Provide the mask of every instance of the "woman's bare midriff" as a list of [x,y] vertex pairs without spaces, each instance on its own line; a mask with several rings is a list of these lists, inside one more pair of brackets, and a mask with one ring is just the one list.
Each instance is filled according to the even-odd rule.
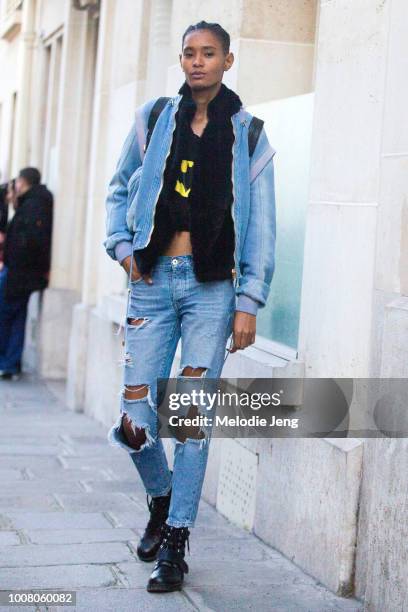
[[[172,256],[176,256],[192,254],[192,248],[189,231],[176,231],[169,246],[163,255]],[[203,116],[195,116],[191,124],[192,131],[198,136],[201,137],[204,130],[208,122],[206,114]]]
[[179,256],[183,255],[192,254],[192,248],[189,231],[176,231],[169,246],[163,253],[163,255],[172,256]]

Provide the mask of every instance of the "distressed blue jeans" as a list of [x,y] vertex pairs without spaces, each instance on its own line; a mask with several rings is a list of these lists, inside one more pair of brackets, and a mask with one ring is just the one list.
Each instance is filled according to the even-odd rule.
[[[167,524],[175,527],[194,526],[206,469],[211,432],[211,426],[202,430],[203,438],[187,437],[182,441],[173,436],[174,453],[173,472],[169,470],[166,456],[158,428],[158,407],[157,378],[169,378],[177,345],[181,337],[181,363],[176,376],[177,392],[189,392],[193,389],[199,390],[204,380],[216,381],[220,376],[227,356],[226,349],[228,338],[232,335],[233,318],[235,310],[235,292],[232,280],[199,282],[194,275],[192,255],[160,256],[151,274],[154,284],[148,285],[142,277],[128,283],[128,300],[125,330],[124,387],[146,385],[147,395],[136,399],[126,399],[124,389],[121,393],[119,417],[107,435],[110,444],[120,446],[128,452],[140,475],[147,493],[153,497],[165,495],[172,489],[171,500]],[[123,429],[122,419],[125,412],[132,425],[145,431],[145,441],[137,451],[129,445]],[[183,370],[188,367],[204,369],[199,377],[183,376]],[[197,408],[202,415],[205,411],[205,404]]]

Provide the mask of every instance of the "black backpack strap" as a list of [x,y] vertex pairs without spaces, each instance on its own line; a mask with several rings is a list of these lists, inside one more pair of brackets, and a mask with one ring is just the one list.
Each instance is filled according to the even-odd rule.
[[252,157],[261,132],[264,124],[264,121],[255,116],[253,116],[250,123],[248,130],[248,145],[249,157]]
[[152,134],[157,120],[161,112],[166,104],[170,98],[163,96],[158,98],[151,109],[148,121],[148,129],[146,138],[146,142],[144,146],[144,152],[146,152]]
[[[163,96],[157,99],[151,110],[148,121],[148,130],[144,147],[144,152],[146,152],[153,131],[159,115],[170,98]],[[264,124],[264,121],[255,116],[253,116],[250,123],[248,131],[248,143],[249,157],[252,157],[254,151]]]

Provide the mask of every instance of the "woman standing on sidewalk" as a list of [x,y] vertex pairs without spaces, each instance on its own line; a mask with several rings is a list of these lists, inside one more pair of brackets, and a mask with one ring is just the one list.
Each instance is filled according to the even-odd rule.
[[[107,200],[107,238],[104,245],[109,255],[123,266],[129,276],[127,315],[125,327],[124,390],[121,394],[120,415],[107,436],[111,443],[123,447],[130,455],[150,496],[150,519],[138,547],[139,559],[156,562],[147,586],[149,592],[179,590],[188,567],[184,559],[185,543],[195,522],[206,468],[211,428],[189,428],[175,438],[173,473],[169,470],[157,423],[157,379],[169,376],[178,341],[182,341],[181,366],[177,374],[179,384],[199,385],[204,378],[218,379],[222,370],[228,338],[232,335],[233,345],[230,352],[245,348],[255,342],[257,308],[265,305],[274,270],[275,212],[273,158],[274,152],[262,127],[251,159],[248,150],[248,129],[252,116],[245,111],[238,95],[222,83],[223,73],[231,68],[235,57],[229,50],[230,36],[220,25],[202,22],[188,28],[182,38],[181,66],[186,80],[176,96],[169,99],[158,117],[145,156],[143,146],[155,98],[137,109],[135,123],[124,144]],[[191,405],[187,417],[197,414],[198,408]]]

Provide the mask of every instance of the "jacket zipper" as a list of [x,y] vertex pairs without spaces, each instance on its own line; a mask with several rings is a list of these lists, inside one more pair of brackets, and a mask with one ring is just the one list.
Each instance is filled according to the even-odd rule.
[[[152,233],[153,233],[154,227],[155,210],[162,188],[164,180],[164,170],[166,166],[167,159],[170,153],[175,128],[176,124],[175,116],[177,111],[173,115],[173,126],[169,146],[164,162],[161,173],[161,179],[159,188],[157,193],[156,200],[153,207],[152,220],[152,225],[147,241],[143,247],[140,248],[145,248],[149,244]],[[174,106],[174,101],[173,99],[169,102]]]
[[239,275],[239,270],[237,265],[236,254],[237,234],[236,230],[235,211],[235,202],[234,179],[235,157],[236,137],[236,133],[233,118],[231,115],[231,119],[234,136],[234,142],[232,154],[232,171],[231,175],[232,185],[232,193],[233,199],[231,208],[231,212],[233,221],[234,229],[234,263],[235,269],[234,288],[238,287]]

